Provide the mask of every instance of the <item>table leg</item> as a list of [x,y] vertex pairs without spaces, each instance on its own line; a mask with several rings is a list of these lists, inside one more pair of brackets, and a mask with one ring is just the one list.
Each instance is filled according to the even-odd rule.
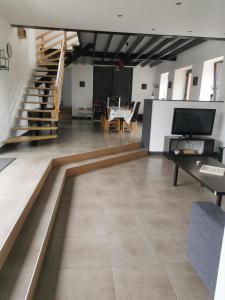
[[222,201],[222,195],[217,195],[216,205],[219,207],[221,207]]
[[177,186],[177,182],[178,172],[179,167],[176,163],[175,165],[174,178],[173,182],[173,186]]

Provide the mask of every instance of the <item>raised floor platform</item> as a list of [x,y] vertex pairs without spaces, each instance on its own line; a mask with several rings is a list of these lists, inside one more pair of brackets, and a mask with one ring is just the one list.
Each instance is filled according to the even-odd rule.
[[[24,178],[23,174],[17,181],[19,168],[23,169],[19,158],[14,166],[15,186],[9,192],[9,183],[6,179],[2,187],[0,197],[1,216],[0,223],[0,237],[1,241],[0,256],[0,299],[32,299],[43,261],[59,204],[61,195],[66,178],[88,172],[94,170],[111,166],[142,157],[147,156],[148,152],[141,148],[141,143],[134,143],[126,145],[103,149],[80,154],[61,157],[56,158],[52,160],[43,160],[43,164],[35,164],[35,160],[28,161],[31,168]],[[3,171],[0,175],[4,178]],[[7,188],[9,193],[7,198]],[[26,173],[28,169],[26,166]]]

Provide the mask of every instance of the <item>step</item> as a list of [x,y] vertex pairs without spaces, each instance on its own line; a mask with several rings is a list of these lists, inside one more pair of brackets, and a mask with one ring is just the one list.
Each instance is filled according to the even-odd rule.
[[82,173],[95,170],[113,165],[118,164],[142,157],[147,156],[147,150],[139,149],[98,158],[74,163],[57,168],[53,168],[44,185],[29,216],[26,221],[15,243],[13,248],[4,265],[0,273],[0,300],[4,295],[7,300],[9,295],[11,300],[33,299],[35,290],[41,270],[51,233],[54,223],[59,205],[62,192],[66,177],[71,176],[78,175]]
[[40,90],[54,90],[54,88],[50,88],[38,87],[27,87],[27,89],[31,89]]
[[21,101],[21,103],[26,104],[34,104],[49,105],[53,105],[53,103],[46,102],[34,101]]
[[35,141],[44,140],[53,139],[57,138],[57,135],[42,135],[38,136],[18,136],[10,138],[4,142],[6,143],[4,144],[10,144],[15,143],[26,142]]
[[28,94],[24,94],[24,96],[31,96],[34,97],[32,96],[36,97],[34,96],[39,97],[54,97],[54,95],[50,95],[38,94],[34,94],[26,93]]
[[[9,211],[12,206],[15,208],[14,215],[8,218],[6,214],[6,219],[0,218],[0,271],[5,260],[9,253],[11,248],[17,237],[22,225],[38,195],[41,188],[52,167],[62,166],[67,164],[74,163],[97,158],[118,153],[123,153],[126,151],[138,149],[141,147],[141,142],[128,144],[108,148],[72,155],[63,156],[50,160],[47,157],[42,159],[40,163],[35,167],[35,171],[32,178],[28,176],[27,181],[27,186],[26,190],[21,189],[21,184],[17,177],[20,176],[26,176],[32,172],[33,166],[36,162],[36,158],[34,157],[19,158],[5,170],[0,173],[0,180],[1,184],[0,195],[0,200],[4,199],[4,195],[7,195],[7,203],[0,201],[0,211]],[[36,138],[40,139],[42,137],[22,136],[12,140],[13,143],[18,142],[28,142]],[[4,177],[14,181],[14,185],[8,184],[8,180],[4,185]],[[15,203],[15,193],[21,201]],[[18,175],[18,169],[20,169],[20,175]]]
[[57,69],[34,69],[35,72],[57,72]]
[[33,131],[44,130],[42,131],[51,130],[57,130],[58,128],[59,127],[55,127],[49,126],[51,127],[45,126],[23,126],[19,127],[15,127],[12,129],[18,131],[22,130]]
[[53,59],[48,59],[49,62],[59,61],[61,59],[59,58],[51,58]]
[[52,84],[56,82],[54,81],[40,80],[32,80],[29,82],[34,83],[45,83]]
[[33,77],[45,77],[52,78],[56,78],[56,75],[47,75],[43,74],[45,75],[39,74],[32,74]]
[[46,63],[40,64],[39,62],[38,67],[42,67],[47,66],[45,67],[52,66],[58,66],[58,63]]
[[31,117],[17,117],[18,120],[22,120],[33,121],[41,121],[45,122],[43,121],[50,122],[56,122],[59,120],[57,119],[47,118]]
[[19,109],[19,111],[33,112],[36,113],[51,113],[55,111],[52,109]]

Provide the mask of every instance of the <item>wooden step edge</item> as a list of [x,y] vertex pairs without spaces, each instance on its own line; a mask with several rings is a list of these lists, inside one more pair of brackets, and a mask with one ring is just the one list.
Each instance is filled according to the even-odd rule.
[[8,236],[7,239],[2,246],[0,254],[0,271],[5,261],[8,256],[15,241],[22,228],[23,225],[29,214],[31,209],[41,190],[53,166],[51,161],[47,167],[40,179],[29,200],[21,213],[12,230]]
[[53,165],[56,166],[64,165],[70,163],[76,162],[89,159],[96,158],[103,156],[110,155],[122,152],[126,152],[126,151],[138,149],[142,147],[142,143],[140,142],[136,142],[138,143],[132,143],[118,146],[114,147],[107,148],[95,150],[94,151],[86,152],[78,154],[66,156],[53,159]]
[[58,77],[55,75],[47,75],[43,74],[45,75],[39,74],[32,74],[33,77],[43,77],[54,78]]
[[36,97],[34,96],[39,97],[54,97],[54,95],[50,95],[38,94],[32,94],[26,93],[28,94],[24,94],[24,96],[29,96]]
[[62,182],[61,183],[57,199],[56,200],[48,225],[38,256],[36,262],[29,285],[25,298],[25,300],[29,300],[33,299],[35,291],[38,281],[42,267],[47,249],[51,234],[53,228],[57,213],[60,202],[61,197],[66,178],[66,174],[64,173]]
[[40,87],[27,87],[27,89],[31,89],[40,90],[55,90],[55,88],[46,88],[42,87],[44,88]]
[[58,66],[58,63],[42,63],[44,64],[38,63],[38,67],[42,67],[47,66],[45,67],[50,66]]
[[29,81],[32,83],[46,83],[51,84],[56,83],[54,81],[40,80],[41,81],[37,80],[38,81],[34,80]]
[[21,103],[26,104],[34,104],[49,105],[54,105],[54,103],[45,102],[33,101],[21,101]]
[[34,72],[57,72],[57,69],[34,69]]
[[38,141],[45,140],[56,139],[57,137],[57,135],[43,135],[39,136],[18,136],[10,138],[5,141],[5,144],[9,144],[25,142]]
[[42,131],[48,130],[46,131],[50,130],[48,131],[52,130],[56,130],[59,128],[57,127],[40,126],[22,126],[20,127],[15,127],[12,129],[18,131],[22,130],[21,131],[25,130],[29,131],[33,131],[44,130]]
[[22,108],[18,110],[22,112],[23,111],[27,112],[42,113],[50,113],[54,112],[54,109],[48,109],[50,110],[46,109],[41,110],[43,109],[25,109]]
[[148,151],[146,149],[142,149],[135,152],[124,154],[126,155],[121,155],[111,158],[103,160],[100,160],[96,162],[90,163],[77,167],[72,168],[68,168],[66,171],[66,176],[69,177],[77,176],[78,175],[92,171],[104,168],[123,163],[136,159],[142,158],[147,156],[148,155]]
[[35,121],[42,121],[57,122],[58,120],[59,119],[47,118],[31,117],[17,117],[18,120],[22,120]]

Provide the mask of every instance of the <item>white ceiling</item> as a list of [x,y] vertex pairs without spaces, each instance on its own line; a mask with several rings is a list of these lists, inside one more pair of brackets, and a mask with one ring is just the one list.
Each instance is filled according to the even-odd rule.
[[[182,35],[225,38],[225,0],[139,0],[22,0],[18,1],[0,0],[0,14],[9,20],[11,24],[62,28],[96,30],[120,32],[165,34],[170,35]],[[182,1],[181,7],[176,5],[176,1]],[[118,14],[123,14],[122,18],[117,17]],[[152,28],[157,28],[153,32]],[[192,33],[187,32],[192,29]]]

